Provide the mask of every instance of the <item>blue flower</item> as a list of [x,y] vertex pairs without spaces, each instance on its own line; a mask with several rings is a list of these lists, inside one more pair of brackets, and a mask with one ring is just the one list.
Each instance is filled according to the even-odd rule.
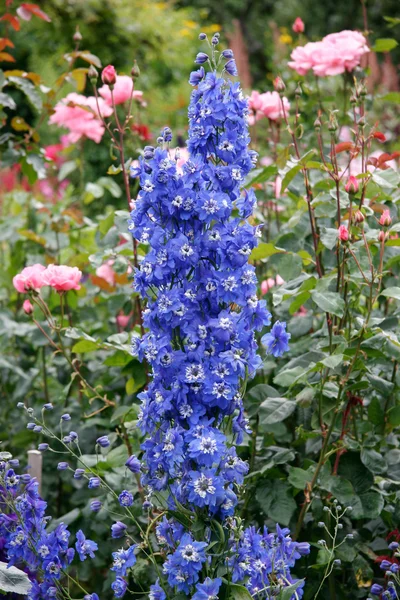
[[127,460],[125,464],[131,472],[136,473],[140,471],[141,464],[139,460],[134,456],[132,454]]
[[122,549],[116,552],[112,552],[113,560],[113,565],[111,568],[112,571],[116,572],[116,574],[122,576],[126,575],[127,569],[133,566],[136,562],[136,557],[134,553],[136,545],[132,545],[126,550]]
[[127,584],[126,580],[119,576],[117,576],[116,579],[111,585],[115,597],[120,598],[124,596],[126,592],[127,588]]
[[207,577],[203,583],[198,583],[196,586],[196,593],[192,596],[192,600],[216,600],[218,597],[218,592],[222,582],[221,578],[217,578],[213,580]]
[[133,495],[129,492],[127,490],[123,490],[119,496],[118,499],[121,506],[129,507],[133,505]]
[[97,551],[98,547],[97,543],[91,540],[87,539],[81,530],[79,530],[76,535],[77,539],[75,546],[79,556],[80,560],[83,561],[89,556],[90,558],[94,558],[95,556],[94,552]]
[[117,521],[111,526],[112,538],[117,539],[123,537],[125,534],[127,527],[123,522]]
[[166,595],[164,591],[159,584],[159,579],[157,579],[156,583],[151,586],[150,585],[150,589],[149,600],[166,600]]
[[286,332],[286,323],[282,323],[278,321],[274,323],[274,324],[270,332],[263,336],[261,340],[262,344],[266,347],[268,353],[273,355],[275,357],[279,357],[283,355],[283,353],[289,350],[289,341],[291,334]]

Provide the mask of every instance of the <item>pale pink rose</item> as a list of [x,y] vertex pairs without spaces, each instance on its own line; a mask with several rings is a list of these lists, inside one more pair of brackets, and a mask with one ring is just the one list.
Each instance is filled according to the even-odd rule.
[[305,29],[305,27],[304,23],[300,17],[297,17],[294,22],[292,26],[292,30],[296,33],[303,33]]
[[117,325],[122,329],[126,328],[128,324],[131,317],[131,315],[125,315],[122,313],[121,313],[117,315],[116,320]]
[[77,290],[81,289],[79,283],[82,277],[82,272],[76,267],[71,267],[63,265],[58,265],[50,264],[47,268],[43,276],[45,283],[54,289],[59,292],[68,291],[73,289]]
[[102,82],[108,86],[113,85],[111,86],[115,85],[116,81],[117,75],[116,71],[113,65],[107,65],[103,70],[101,76]]
[[345,225],[341,225],[338,229],[338,236],[340,240],[344,242],[348,241],[349,237],[349,233],[348,229]]
[[96,275],[101,278],[105,280],[110,286],[115,286],[116,280],[116,274],[112,267],[114,260],[110,260],[105,263],[96,269]]
[[369,52],[367,42],[363,35],[356,31],[343,30],[344,31],[327,35],[321,41],[307,44],[303,47],[298,47],[294,49],[291,55],[291,60],[288,64],[291,68],[295,70],[301,75],[305,75],[308,70],[312,69],[315,75],[324,77],[327,76],[341,74],[347,71],[351,71],[360,64],[361,57],[365,54]]
[[66,144],[73,144],[83,137],[86,137],[98,143],[100,142],[104,133],[105,129],[99,117],[98,109],[103,117],[107,117],[112,114],[112,110],[105,102],[102,98],[98,98],[98,104],[95,97],[88,97],[72,92],[55,105],[54,114],[50,117],[49,124],[56,124],[61,127],[66,127],[70,132],[67,136],[63,136],[63,142]]
[[278,274],[275,279],[271,277],[261,282],[261,291],[262,295],[264,295],[274,287],[277,285],[281,285],[286,282],[281,278],[282,277]]
[[384,210],[379,220],[379,224],[382,226],[388,227],[389,226],[392,224],[392,219],[390,213],[391,212],[387,209],[385,210]]
[[26,293],[31,290],[37,290],[46,285],[46,281],[44,279],[44,272],[46,269],[43,265],[39,264],[35,264],[32,266],[26,267],[22,270],[20,274],[16,275],[13,279],[13,284],[16,290],[21,293]]
[[255,91],[254,90],[249,98],[249,107],[252,112],[249,116],[249,123],[254,125],[254,120],[256,121],[264,117],[265,117],[271,120],[277,120],[284,117],[283,106],[286,113],[290,110],[290,103],[286,97],[281,98],[278,92],[274,91],[261,94]]
[[34,308],[32,304],[29,299],[26,299],[23,303],[23,309],[25,313],[25,314],[30,315],[33,313]]
[[116,105],[122,104],[129,101],[131,97],[139,103],[143,103],[143,92],[139,90],[134,90],[132,95],[133,81],[131,77],[122,75],[118,75],[111,94],[110,86],[104,85],[98,89],[99,93],[107,104],[107,105],[112,106],[112,95]]

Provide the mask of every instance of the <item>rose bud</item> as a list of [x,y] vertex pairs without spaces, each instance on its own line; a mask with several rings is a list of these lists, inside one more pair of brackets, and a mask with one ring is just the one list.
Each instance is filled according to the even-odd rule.
[[112,65],[108,65],[103,69],[101,77],[102,78],[102,82],[110,87],[115,85],[116,81],[117,74],[115,69]]
[[274,88],[277,92],[282,92],[284,91],[286,87],[281,77],[277,76],[274,80],[273,82]]
[[386,241],[389,237],[389,233],[382,230],[379,232],[378,239],[381,243]]
[[382,226],[388,227],[391,225],[392,221],[391,215],[389,210],[384,210],[379,220],[379,224]]
[[23,302],[23,309],[25,313],[25,314],[30,315],[33,313],[34,308],[32,304],[29,299],[28,299]]
[[305,29],[305,27],[304,23],[300,17],[297,17],[294,22],[292,26],[292,30],[296,33],[303,33]]
[[354,213],[353,218],[355,223],[360,223],[364,222],[365,218],[363,214],[360,210],[358,210]]
[[352,194],[356,194],[359,188],[359,184],[357,179],[353,176],[350,176],[345,186],[345,189],[347,193]]
[[345,225],[341,225],[338,229],[338,235],[339,239],[343,242],[347,242],[349,238],[349,232],[346,226]]

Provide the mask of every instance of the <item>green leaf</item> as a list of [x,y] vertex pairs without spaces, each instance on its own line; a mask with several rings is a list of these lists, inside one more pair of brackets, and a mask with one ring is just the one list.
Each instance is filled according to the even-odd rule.
[[368,417],[369,421],[376,425],[382,425],[384,422],[384,412],[377,397],[374,397],[368,406]]
[[371,49],[375,52],[387,52],[393,50],[396,46],[397,48],[398,43],[395,39],[389,38],[382,38],[376,40],[374,45]]
[[392,103],[400,104],[400,92],[390,92],[381,97],[381,100],[389,102],[394,102]]
[[67,161],[61,165],[58,175],[58,181],[62,181],[65,179],[73,172],[77,169],[77,162],[73,160],[69,161]]
[[83,353],[90,352],[94,350],[98,349],[99,345],[98,343],[93,341],[87,340],[81,340],[74,344],[72,348],[72,352],[77,353]]
[[341,456],[339,465],[338,474],[345,478],[351,482],[357,494],[362,494],[370,490],[374,482],[374,478],[372,474],[361,461],[359,452],[347,452]]
[[380,377],[371,374],[367,374],[367,378],[370,383],[372,387],[385,396],[392,393],[394,388],[394,384]]
[[277,600],[291,600],[297,589],[304,583],[304,579],[301,579],[290,585],[281,590],[278,596],[277,595]]
[[396,406],[389,410],[388,415],[388,420],[390,424],[394,427],[396,427],[400,425],[400,406]]
[[230,583],[229,586],[230,593],[229,598],[229,600],[253,600],[253,599],[249,591],[243,586],[236,584]]
[[344,301],[338,293],[334,292],[324,292],[312,291],[312,297],[317,306],[325,312],[341,317],[343,316],[345,305]]
[[282,421],[293,413],[296,408],[296,402],[284,398],[267,398],[260,406],[260,410],[261,422],[264,424],[274,424]]
[[372,473],[377,474],[381,474],[385,472],[387,468],[387,464],[385,458],[381,454],[376,451],[372,449],[366,448],[361,449],[361,461]]
[[12,97],[2,92],[0,94],[0,106],[8,108],[12,110],[16,110],[17,106],[15,102]]
[[40,112],[43,106],[42,99],[39,93],[36,89],[32,82],[25,78],[14,76],[8,76],[8,82],[12,84],[25,94],[29,102],[33,108]]
[[249,187],[253,186],[257,184],[263,183],[268,180],[274,176],[278,173],[278,168],[274,165],[269,165],[263,169],[255,171],[252,178],[251,176],[248,181],[246,181],[245,187]]
[[322,229],[320,238],[322,243],[325,247],[326,248],[330,250],[333,249],[336,244],[338,240],[338,230],[336,229],[323,227]]
[[252,252],[250,256],[250,261],[254,261],[264,259],[275,254],[282,252],[281,250],[275,248],[273,244],[269,243],[262,243],[255,247]]
[[381,294],[382,295],[386,297],[389,297],[394,298],[398,300],[400,300],[400,287],[389,287],[382,291]]
[[280,524],[287,526],[297,506],[291,494],[291,488],[286,482],[276,479],[274,480],[267,480],[258,487],[256,494],[256,498],[265,514],[269,518]]
[[283,178],[282,183],[281,189],[281,193],[283,193],[287,187],[302,168],[302,164],[296,164],[296,165],[289,169],[288,171]]
[[307,470],[307,471],[303,469],[291,466],[290,465],[289,470],[288,481],[294,488],[305,489],[306,485],[312,481],[313,473]]
[[31,587],[31,583],[26,573],[15,567],[14,566],[8,567],[7,563],[0,561],[0,591],[26,595],[30,592]]
[[359,497],[361,503],[361,507],[356,506],[355,507],[353,503],[353,510],[351,516],[356,519],[364,518],[371,519],[377,518],[381,513],[383,509],[384,505],[384,500],[382,496],[376,492],[372,491],[361,495]]
[[102,236],[103,237],[109,230],[114,224],[114,217],[115,217],[113,212],[110,212],[107,216],[102,219],[99,224],[99,230]]

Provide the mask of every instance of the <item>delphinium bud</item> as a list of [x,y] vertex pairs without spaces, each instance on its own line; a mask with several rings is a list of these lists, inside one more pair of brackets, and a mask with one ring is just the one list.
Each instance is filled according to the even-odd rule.
[[94,489],[99,488],[101,483],[99,478],[97,477],[91,477],[89,478],[88,487],[90,489]]
[[231,59],[226,63],[224,68],[227,73],[232,76],[237,76],[238,74],[236,63],[234,59]]
[[199,52],[196,57],[194,62],[197,64],[202,64],[206,63],[209,59],[209,57],[206,53],[202,52]]
[[98,500],[93,500],[90,504],[90,508],[93,512],[97,512],[101,509],[102,505],[102,503]]
[[154,156],[155,148],[152,146],[145,146],[143,152],[143,156],[145,160],[151,160]]
[[110,441],[108,437],[106,436],[102,436],[98,438],[97,437],[96,444],[97,444],[103,448],[108,448],[106,447],[110,446]]
[[8,462],[10,467],[15,468],[17,468],[19,465],[19,460],[17,459],[10,459]]
[[127,527],[123,522],[117,521],[111,526],[111,530],[112,538],[117,539],[118,539],[124,536],[126,531]]
[[108,65],[103,69],[101,77],[102,78],[102,82],[112,88],[115,85],[116,81],[117,74],[115,69],[113,65]]
[[164,127],[164,128],[161,133],[162,134],[162,138],[164,142],[171,142],[172,140],[172,130],[168,127]]
[[53,404],[49,403],[46,403],[43,407],[43,409],[49,411],[49,410],[53,410]]
[[35,428],[36,424],[32,422],[28,422],[26,428],[29,430],[33,430]]
[[77,479],[81,479],[83,476],[85,472],[85,469],[81,468],[77,468],[74,473],[74,478]]
[[135,79],[139,77],[140,75],[140,69],[136,60],[134,60],[134,64],[131,70],[131,76]]
[[273,82],[274,88],[277,92],[282,92],[284,91],[286,87],[281,77],[280,76],[276,76],[278,77],[275,77]]
[[220,35],[217,31],[213,36],[211,42],[213,46],[215,46],[219,44],[220,39]]
[[207,39],[207,35],[204,33],[200,33],[198,37],[199,40],[203,41]]
[[133,473],[138,473],[140,470],[141,464],[137,457],[136,458],[133,454],[127,460],[125,464],[126,467]]
[[26,473],[25,473],[21,475],[21,481],[25,484],[29,483],[31,481],[32,477],[30,474]]
[[346,192],[350,194],[355,194],[358,192],[359,186],[358,180],[352,174],[348,179],[347,184],[346,182],[345,188]]
[[64,471],[62,470],[67,470],[69,468],[69,464],[67,462],[61,461],[63,462],[59,462],[57,466],[57,470]]
[[388,227],[392,224],[392,219],[390,213],[390,211],[386,209],[387,210],[384,210],[379,220],[379,223],[381,226]]
[[38,450],[41,451],[47,451],[49,447],[49,444],[47,443],[42,443],[38,445]]
[[39,425],[35,425],[35,427],[33,429],[34,432],[37,433],[41,433],[43,429],[43,427]]
[[94,85],[97,83],[98,77],[98,72],[96,68],[92,65],[91,64],[88,70],[88,77],[92,85]]
[[17,404],[17,408],[21,409],[25,408],[25,406],[23,402],[18,402]]
[[221,52],[222,56],[226,59],[230,59],[234,58],[234,54],[232,50],[230,49],[226,49]]
[[61,416],[61,420],[63,421],[67,421],[71,420],[71,418],[70,414],[66,413],[65,413]]

